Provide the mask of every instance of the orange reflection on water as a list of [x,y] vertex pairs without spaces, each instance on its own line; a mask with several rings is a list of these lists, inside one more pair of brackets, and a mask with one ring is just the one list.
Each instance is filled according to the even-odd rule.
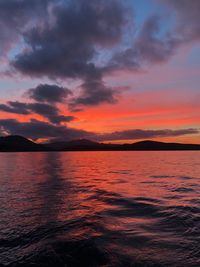
[[[140,260],[148,259],[152,262],[157,261],[178,261],[176,265],[168,264],[168,266],[181,266],[190,259],[191,249],[198,244],[196,239],[199,233],[198,223],[200,190],[199,177],[200,170],[199,157],[199,151],[161,152],[119,151],[121,152],[56,152],[22,153],[0,153],[0,180],[1,200],[0,204],[1,216],[0,222],[1,228],[1,238],[10,238],[21,244],[16,243],[21,252],[23,246],[29,242],[26,247],[32,254],[35,245],[37,250],[55,242],[66,242],[67,254],[71,252],[71,246],[77,248],[77,243],[86,250],[85,240],[97,249],[96,244],[104,251],[117,255],[117,259],[125,257],[136,258]],[[174,250],[174,245],[179,246],[184,243],[184,247]],[[196,262],[196,254],[194,254],[192,260]],[[185,253],[179,254],[180,249]]]

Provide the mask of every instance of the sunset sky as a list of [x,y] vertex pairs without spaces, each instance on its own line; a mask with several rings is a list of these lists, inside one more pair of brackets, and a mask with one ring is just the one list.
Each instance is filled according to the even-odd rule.
[[50,140],[67,140],[85,138],[98,141],[128,143],[146,139],[165,141],[173,141],[187,143],[200,143],[200,12],[200,0],[71,0],[0,0],[0,7],[0,98],[0,135],[14,134],[21,135],[39,142]]

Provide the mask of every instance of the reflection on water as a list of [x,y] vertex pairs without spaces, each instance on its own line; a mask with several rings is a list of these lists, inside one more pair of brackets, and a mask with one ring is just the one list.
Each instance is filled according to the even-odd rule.
[[195,267],[200,266],[200,152],[195,152],[52,152],[48,153],[0,153],[0,266],[138,266],[169,266],[182,267],[186,266]]

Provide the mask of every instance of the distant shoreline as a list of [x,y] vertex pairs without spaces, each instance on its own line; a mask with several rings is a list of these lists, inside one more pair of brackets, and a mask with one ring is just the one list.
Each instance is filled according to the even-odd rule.
[[182,152],[189,152],[200,151],[200,149],[197,150],[196,148],[195,150],[189,149],[191,150],[187,149],[186,150],[182,149],[183,150],[52,150],[30,151],[26,150],[16,151],[0,151],[0,154],[9,153],[40,153],[42,152],[47,153],[52,152],[50,153],[57,152],[67,152],[65,153],[72,152]]
[[89,151],[200,151],[200,144],[192,144],[172,143],[168,143],[149,140],[142,141],[130,144],[110,144],[100,143],[92,141],[85,139],[75,140],[64,142],[57,142],[45,144],[38,144],[24,137],[20,136],[8,136],[4,137],[0,137],[0,152],[4,153],[5,152],[54,152],[58,151],[69,152],[75,151],[79,152],[84,151],[88,152]]

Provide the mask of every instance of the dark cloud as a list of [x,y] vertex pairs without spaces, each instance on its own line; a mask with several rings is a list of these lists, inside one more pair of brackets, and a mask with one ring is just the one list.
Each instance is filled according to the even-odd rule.
[[16,114],[23,115],[27,115],[35,113],[40,115],[46,118],[51,122],[56,124],[60,124],[62,122],[70,122],[76,118],[72,116],[67,116],[61,115],[59,110],[56,104],[63,102],[68,96],[72,94],[70,90],[66,88],[60,87],[56,85],[40,84],[36,88],[30,89],[25,94],[28,98],[36,101],[32,103],[27,103],[16,101],[9,101],[5,104],[0,104],[0,111]]
[[39,77],[47,76],[54,79],[59,77],[64,79],[69,78],[76,78],[83,81],[83,94],[73,103],[84,105],[84,103],[87,105],[95,103],[106,102],[113,103],[113,91],[105,86],[103,82],[103,69],[95,64],[95,59],[99,48],[109,48],[114,46],[121,40],[123,32],[123,28],[126,24],[127,18],[127,11],[122,2],[117,0],[102,1],[94,0],[92,1],[79,0],[75,1],[61,2],[51,8],[51,22],[48,21],[44,26],[33,27],[24,33],[24,39],[28,47],[25,51],[17,55],[12,64],[17,70],[27,75]]
[[0,123],[0,130],[1,134],[15,134],[24,136],[31,139],[36,140],[40,138],[49,138],[47,139],[63,138],[67,140],[77,139],[82,137],[86,138],[90,138],[92,134],[88,132],[82,130],[78,130],[64,127],[64,126],[59,125],[55,125],[45,122],[40,121],[33,119],[29,122],[20,122],[14,119],[6,119],[2,120],[1,118]]
[[72,93],[69,89],[55,85],[43,84],[41,84],[36,87],[37,88],[29,89],[28,91],[25,95],[32,99],[39,102],[55,103],[59,103],[65,101],[68,96],[72,94]]
[[200,38],[200,18],[199,14],[200,6],[200,0],[190,0],[192,1],[184,0],[157,0],[158,2],[171,8],[171,14],[174,15],[175,20],[172,29],[164,33],[163,28],[163,24],[162,20],[158,15],[154,15],[146,19],[143,25],[139,30],[133,42],[132,46],[120,52],[115,53],[112,58],[108,66],[106,66],[106,70],[111,71],[119,69],[124,69],[139,70],[143,68],[147,64],[156,64],[168,61],[172,55],[174,55],[176,51],[180,46],[189,43],[187,42],[198,41]]
[[38,18],[42,14],[46,13],[47,9],[49,3],[53,3],[55,1],[53,0],[42,0],[44,1],[38,0],[1,0],[0,3],[0,14],[1,16],[0,21],[4,21],[12,26],[15,26],[20,25],[26,20],[30,20],[37,17]]
[[4,55],[8,52],[14,42],[16,44],[16,40],[20,39],[22,34],[23,30],[34,24],[35,21],[39,22],[45,18],[48,12],[48,8],[49,4],[53,3],[54,0],[15,0],[0,0],[0,26],[1,30],[0,41],[0,56]]
[[138,54],[134,47],[130,47],[122,51],[115,53],[112,58],[108,65],[108,66],[105,67],[105,70],[109,72],[116,71],[114,70],[128,69],[132,70],[137,71],[141,69],[141,63],[138,58]]
[[19,114],[27,115],[31,113],[30,110],[27,109],[27,104],[25,103],[20,102],[16,101],[11,101],[7,102],[7,104],[0,104],[0,110],[6,112],[10,113]]
[[176,49],[180,43],[179,39],[174,37],[168,33],[163,36],[161,34],[161,25],[159,16],[154,15],[149,18],[145,21],[134,42],[133,46],[121,52],[116,53],[113,57],[110,63],[110,68],[115,70],[116,69],[123,69],[125,68],[134,70],[138,70],[142,68],[146,64],[159,63],[166,62],[174,53]]
[[[114,47],[121,44],[120,40],[126,29],[125,24],[133,22],[132,12],[126,6],[129,1],[111,0],[95,0],[91,1],[81,0],[70,0],[66,1],[62,0],[0,0],[0,24],[2,24],[1,39],[12,39],[12,33],[13,31],[21,37],[23,36],[28,48],[17,56],[13,63],[16,68],[26,74],[35,76],[62,77],[74,77],[83,78],[94,69],[101,71],[94,62],[99,47],[104,48]],[[171,36],[160,37],[162,36],[157,17],[153,17],[145,21],[143,28],[139,30],[137,39],[133,46],[123,52],[123,56],[120,54],[113,57],[113,66],[119,67],[121,62],[121,67],[137,67],[140,62],[137,58],[138,56],[150,61],[157,62],[163,61],[167,58],[167,54],[172,55],[177,41],[172,35],[179,36],[179,41],[195,39],[200,38],[199,21],[199,14],[200,4],[199,0],[156,0],[162,4],[169,5],[172,9],[172,13],[176,12],[177,18],[177,29],[173,31]]]
[[79,107],[91,105],[97,105],[104,102],[111,103],[116,103],[117,99],[114,97],[116,96],[118,92],[114,89],[106,86],[105,85],[102,81],[97,79],[98,80],[89,80],[83,83],[81,86],[82,91],[80,96],[74,99],[69,103],[69,108],[73,111],[74,109],[74,111]]
[[199,40],[200,36],[200,26],[199,28],[200,22],[200,18],[199,14],[200,6],[200,1],[198,0],[189,0],[191,1],[185,0],[165,0],[160,2],[163,4],[167,4],[175,10],[177,18],[177,26],[176,31],[177,35],[181,36],[184,42],[196,40]]
[[[170,6],[177,19],[177,27],[168,32],[163,31],[161,19],[156,15],[146,19],[144,23],[133,36],[129,37],[127,42],[124,37],[129,29],[127,26],[133,25],[134,17],[128,1],[114,0],[75,0],[28,0],[0,0],[0,26],[2,30],[0,38],[0,50],[8,49],[10,43],[16,42],[16,38],[23,39],[23,48],[10,63],[12,70],[34,77],[48,77],[52,79],[65,79],[72,78],[80,80],[82,83],[80,95],[70,103],[70,109],[76,110],[86,105],[97,105],[103,102],[116,103],[116,90],[106,85],[104,79],[105,75],[115,70],[122,69],[141,70],[146,64],[150,65],[165,62],[173,55],[178,47],[188,41],[197,40],[200,36],[199,19],[200,0],[158,0],[161,4]],[[46,89],[47,85],[40,85],[29,92],[29,96],[36,101],[50,103],[64,101],[63,88],[57,86]],[[104,64],[97,63],[99,56],[105,49],[114,53],[109,62]],[[125,43],[128,48],[121,50]],[[131,45],[127,44],[132,38]],[[65,89],[65,93],[70,92]]]
[[107,47],[116,43],[121,38],[122,32],[122,27],[125,22],[125,16],[126,14],[120,1],[115,0],[103,1],[94,0],[92,1],[78,0],[76,1],[68,1],[68,4],[56,5],[52,10],[52,15],[54,18],[54,24],[46,24],[45,27],[35,27],[25,33],[24,37],[26,42],[30,49],[23,53],[18,55],[13,63],[16,68],[26,74],[38,76],[59,77],[76,77],[81,78],[93,74],[93,69],[96,68],[92,61],[96,53],[96,46]]
[[[70,122],[74,120],[75,118],[74,116],[70,116],[58,115],[53,115],[48,117],[49,121],[55,124],[59,124],[63,122]],[[47,118],[47,115],[46,116]]]
[[70,128],[60,125],[51,124],[47,122],[44,122],[33,119],[29,122],[20,122],[14,119],[0,119],[0,130],[1,134],[15,134],[24,136],[28,138],[34,139],[36,140],[40,138],[46,138],[50,140],[64,140],[66,141],[75,139],[86,138],[98,141],[124,140],[145,139],[161,137],[167,137],[180,136],[194,134],[199,134],[199,129],[190,129],[172,130],[168,129],[160,130],[146,130],[136,129],[116,132],[104,134],[99,134],[82,130]]
[[59,113],[59,109],[55,106],[44,103],[26,103],[15,101],[10,101],[6,104],[1,104],[0,106],[0,110],[6,112],[17,114],[26,115],[35,113],[40,115],[46,118],[51,122],[56,124],[60,124],[62,122],[69,122],[75,119],[73,116],[68,116],[60,115]]
[[167,34],[163,37],[159,37],[161,31],[160,22],[160,18],[157,16],[153,16],[146,20],[136,41],[135,46],[135,52],[139,60],[140,61],[144,61],[150,63],[157,63],[162,62],[168,60],[170,56],[174,53],[174,51],[178,44],[178,40],[171,36],[172,35]]
[[99,135],[99,140],[107,141],[116,140],[125,140],[144,139],[154,138],[165,137],[171,137],[187,135],[192,134],[198,134],[200,130],[196,129],[190,128],[189,129],[171,130],[172,129],[154,130],[145,130],[137,129],[112,132],[113,133],[103,134]]
[[67,116],[59,115],[59,110],[56,106],[48,105],[50,104],[38,103],[30,103],[28,104],[27,105],[27,109],[33,112],[43,116],[43,117],[48,118],[49,121],[53,123],[58,123],[58,124],[62,122],[68,122],[73,120],[75,118],[72,116]]

